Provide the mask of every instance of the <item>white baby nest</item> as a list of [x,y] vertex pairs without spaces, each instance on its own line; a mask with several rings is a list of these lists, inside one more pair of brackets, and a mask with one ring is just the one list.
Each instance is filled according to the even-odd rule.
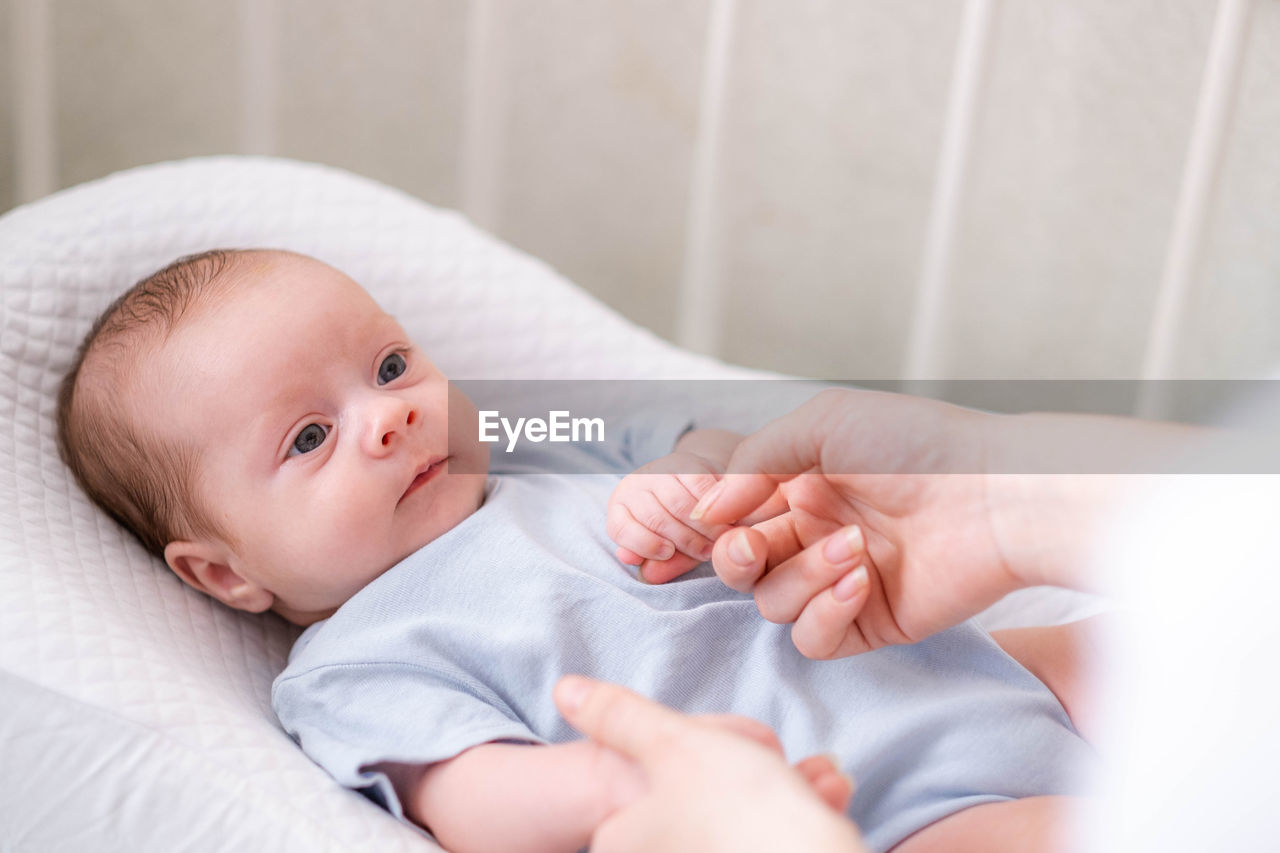
[[240,615],[186,588],[83,496],[58,458],[52,421],[57,386],[83,333],[108,302],[134,281],[180,255],[214,247],[275,246],[314,255],[354,276],[402,323],[447,375],[472,378],[738,378],[754,374],[678,349],[620,317],[545,266],[474,228],[460,216],[336,169],[276,159],[216,157],[141,167],[71,189],[0,217],[0,673],[0,846],[7,850],[424,850],[432,842],[331,781],[278,729],[269,706],[269,687],[297,631],[277,618]]
[[0,217],[0,507],[0,588],[5,616],[0,621],[0,737],[5,755],[0,810],[6,849],[214,849],[422,849],[428,842],[328,780],[276,726],[268,704],[269,681],[281,667],[296,631],[278,619],[244,617],[187,590],[81,494],[57,456],[52,415],[58,382],[91,320],[130,283],[182,254],[218,246],[279,246],[314,255],[350,273],[402,322],[447,374],[507,378],[738,375],[712,361],[683,352],[624,320],[541,264],[473,228],[462,218],[350,174],[314,165],[258,158],[208,158],[138,168],[58,194]]

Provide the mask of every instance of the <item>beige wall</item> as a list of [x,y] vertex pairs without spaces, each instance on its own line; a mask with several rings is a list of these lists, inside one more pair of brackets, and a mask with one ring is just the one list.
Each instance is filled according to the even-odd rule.
[[0,0],[0,51],[4,51],[0,63],[0,211],[7,210],[17,202],[15,190],[15,167],[13,146],[16,129],[14,122],[12,64],[9,60],[12,48],[8,42],[12,31],[10,0]]
[[[242,0],[0,0],[0,23],[8,47],[19,7],[47,9],[54,110],[47,131],[55,189],[153,160],[223,152],[262,152],[331,163],[392,184],[435,204],[466,208],[503,237],[545,260],[637,321],[673,338],[690,245],[690,203],[705,112],[702,90],[714,0]],[[944,311],[939,371],[953,377],[1117,378],[1138,376],[1168,245],[1216,12],[1212,0],[1044,0],[996,3]],[[836,379],[901,376],[920,275],[963,7],[959,0],[735,0],[711,206],[712,279],[721,288],[722,311],[694,322],[730,361]],[[1181,377],[1248,377],[1280,364],[1280,31],[1280,0],[1255,0],[1236,102],[1174,366]],[[0,210],[20,201],[19,75],[5,50],[0,65]],[[486,8],[492,15],[480,30],[474,15]]]

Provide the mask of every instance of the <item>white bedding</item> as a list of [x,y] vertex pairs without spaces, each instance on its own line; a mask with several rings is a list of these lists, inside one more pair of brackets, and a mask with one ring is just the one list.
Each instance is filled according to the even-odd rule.
[[[82,496],[57,457],[52,416],[58,383],[91,319],[124,287],[179,255],[212,247],[277,246],[312,254],[350,273],[405,325],[447,375],[474,378],[738,377],[755,375],[675,348],[618,316],[543,265],[470,226],[464,219],[369,181],[328,168],[281,160],[223,157],[142,167],[57,194],[0,217],[0,681],[0,848],[8,850],[424,850],[432,843],[330,781],[277,728],[268,705],[269,682],[284,660],[296,630],[277,619],[240,615],[188,590]],[[1004,621],[1055,621],[1072,608],[1056,598],[1039,614],[1033,601]]]

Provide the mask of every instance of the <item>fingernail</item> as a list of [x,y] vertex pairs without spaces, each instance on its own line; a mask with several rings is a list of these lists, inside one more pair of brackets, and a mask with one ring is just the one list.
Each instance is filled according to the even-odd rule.
[[710,560],[712,556],[714,548],[713,544],[706,544],[699,552],[699,559],[704,562]]
[[667,542],[663,546],[659,552],[660,556],[656,560],[664,561],[672,558],[675,554],[676,549],[673,543]]
[[868,573],[865,566],[860,566],[840,579],[833,587],[833,594],[837,601],[844,603],[849,602],[868,585]]
[[721,480],[706,494],[702,498],[690,513],[691,520],[695,521],[699,521],[715,502],[723,490],[725,485],[725,481]]
[[591,684],[584,678],[573,676],[566,676],[560,681],[559,692],[559,697],[562,710],[572,713],[578,710],[584,703],[592,688]]
[[728,546],[728,554],[731,560],[737,565],[745,567],[753,566],[757,558],[750,544],[748,535],[743,531],[734,535]]
[[862,551],[864,545],[861,530],[857,525],[851,525],[842,531],[829,537],[823,549],[823,555],[828,562],[836,564],[850,561]]
[[851,792],[856,789],[856,783],[852,776],[845,772],[841,765],[841,759],[836,755],[832,753],[824,753],[823,755],[831,764],[837,775],[847,783]]

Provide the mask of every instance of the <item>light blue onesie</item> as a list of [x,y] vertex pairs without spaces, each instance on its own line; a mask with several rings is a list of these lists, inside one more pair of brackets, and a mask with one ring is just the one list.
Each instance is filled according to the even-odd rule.
[[328,619],[305,630],[273,688],[273,705],[286,731],[343,785],[361,790],[400,817],[402,809],[386,777],[362,768],[382,760],[423,764],[447,759],[472,746],[497,740],[557,743],[579,738],[557,715],[551,689],[562,673],[581,673],[620,683],[685,712],[732,712],[760,719],[776,730],[791,761],[816,753],[833,753],[859,784],[849,812],[874,850],[887,850],[914,831],[966,806],[1017,797],[1080,792],[1081,769],[1094,758],[1052,693],[970,622],[919,643],[824,663],[803,658],[790,643],[789,628],[764,621],[750,597],[723,587],[706,565],[668,585],[645,585],[615,559],[605,528],[605,505],[619,474],[670,451],[684,424],[662,423],[628,433],[619,450],[578,449],[601,474],[529,474],[551,448],[536,444],[514,461],[498,449],[483,506],[470,517],[370,583]]

